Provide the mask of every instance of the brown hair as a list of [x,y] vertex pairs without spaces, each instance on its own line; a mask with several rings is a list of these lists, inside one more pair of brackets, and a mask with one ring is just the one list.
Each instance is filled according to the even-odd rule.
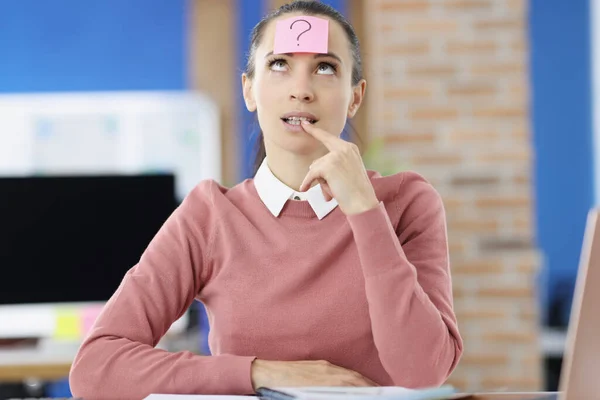
[[[260,44],[263,36],[264,30],[268,23],[274,19],[286,14],[300,12],[306,15],[315,16],[325,16],[335,21],[341,25],[347,36],[351,47],[353,58],[353,65],[351,82],[353,86],[358,84],[363,77],[362,64],[359,42],[358,38],[352,26],[342,14],[330,6],[319,1],[302,0],[298,0],[282,6],[264,17],[253,29],[250,38],[250,47],[247,57],[245,73],[249,79],[253,79],[255,72],[254,57],[257,48]],[[263,135],[261,130],[257,143],[256,154],[254,160],[254,172],[255,174],[266,155]]]

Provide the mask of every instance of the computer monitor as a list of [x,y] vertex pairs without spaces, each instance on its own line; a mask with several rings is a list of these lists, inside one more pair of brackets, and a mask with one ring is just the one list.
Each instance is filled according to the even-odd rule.
[[79,307],[102,304],[115,292],[127,271],[136,264],[152,239],[177,206],[174,176],[169,174],[150,174],[146,175],[0,177],[0,337],[47,337],[54,334],[57,307]]
[[174,177],[170,175],[125,175],[121,176],[62,176],[0,177],[0,304],[49,303],[106,301],[115,291],[127,270],[137,263],[146,247],[176,206]]

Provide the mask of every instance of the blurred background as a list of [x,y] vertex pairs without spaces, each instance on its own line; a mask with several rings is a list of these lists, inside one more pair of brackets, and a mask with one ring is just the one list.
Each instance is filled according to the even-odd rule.
[[[243,108],[239,75],[243,68],[250,30],[267,11],[287,2],[276,0],[141,0],[89,2],[74,0],[0,0],[0,398],[69,396],[66,376],[77,346],[114,290],[168,215],[200,179],[212,178],[229,187],[250,176],[257,127],[254,117]],[[348,16],[359,34],[368,85],[366,103],[353,122],[367,166],[386,174],[411,169],[423,174],[443,196],[447,213],[456,312],[465,343],[464,357],[449,381],[461,390],[556,390],[587,211],[598,202],[600,186],[596,184],[600,148],[595,134],[598,111],[593,101],[600,88],[597,83],[600,12],[593,0],[323,0]],[[208,355],[206,317],[200,304],[194,304],[158,345],[172,351],[184,349]]]

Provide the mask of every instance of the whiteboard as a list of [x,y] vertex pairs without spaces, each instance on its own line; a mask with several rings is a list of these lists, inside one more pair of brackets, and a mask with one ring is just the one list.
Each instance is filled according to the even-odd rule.
[[176,193],[180,200],[203,179],[221,180],[221,143],[218,107],[207,96],[197,92],[94,92],[0,95],[0,176],[50,175],[175,173],[176,181]]

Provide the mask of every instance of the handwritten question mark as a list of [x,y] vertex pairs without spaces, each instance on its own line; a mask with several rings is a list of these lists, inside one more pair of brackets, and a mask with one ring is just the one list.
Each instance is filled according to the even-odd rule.
[[[301,19],[297,19],[299,20],[295,20],[290,26],[290,30],[291,30],[296,22],[298,22],[302,21],[307,23],[309,28],[299,34],[297,38],[297,41],[299,41],[300,37],[305,33],[311,30],[312,29],[312,25],[307,20]],[[297,45],[300,46],[299,42]]]

